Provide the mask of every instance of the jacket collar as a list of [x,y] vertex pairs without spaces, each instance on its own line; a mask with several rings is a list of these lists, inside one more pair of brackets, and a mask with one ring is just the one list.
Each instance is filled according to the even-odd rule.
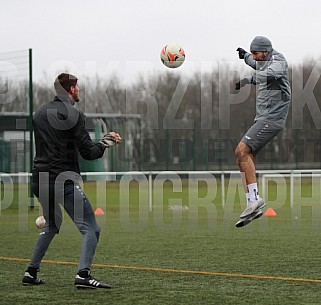
[[60,96],[55,96],[54,101],[60,101],[66,103],[67,103],[73,106],[75,105],[75,101],[71,98],[68,96],[62,95],[58,95]]

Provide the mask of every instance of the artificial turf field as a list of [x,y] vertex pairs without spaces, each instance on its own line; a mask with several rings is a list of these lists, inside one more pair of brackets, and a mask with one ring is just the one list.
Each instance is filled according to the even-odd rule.
[[25,207],[29,203],[18,197],[16,187],[13,204],[1,210],[0,223],[0,265],[1,271],[0,304],[184,304],[321,304],[321,203],[318,197],[320,186],[312,186],[309,182],[301,184],[300,190],[307,206],[294,209],[290,209],[288,189],[285,193],[285,201],[281,204],[273,199],[278,197],[272,184],[268,194],[268,207],[273,207],[277,215],[272,217],[264,216],[243,228],[234,228],[243,207],[243,193],[233,190],[231,184],[225,199],[229,200],[222,209],[218,182],[217,196],[212,202],[200,201],[203,208],[192,209],[196,203],[193,192],[200,198],[206,198],[210,191],[206,184],[188,185],[184,182],[173,188],[173,183],[165,183],[163,187],[154,191],[153,211],[149,211],[147,203],[147,186],[138,188],[138,183],[131,183],[128,190],[116,182],[107,182],[107,199],[103,203],[94,183],[85,183],[84,188],[94,207],[103,207],[105,214],[97,216],[102,231],[92,270],[95,277],[115,286],[113,290],[78,290],[73,287],[81,240],[81,236],[67,215],[60,233],[55,239],[48,251],[39,275],[47,284],[35,287],[23,287],[21,280],[39,232],[33,222],[39,214],[39,209],[30,210]]

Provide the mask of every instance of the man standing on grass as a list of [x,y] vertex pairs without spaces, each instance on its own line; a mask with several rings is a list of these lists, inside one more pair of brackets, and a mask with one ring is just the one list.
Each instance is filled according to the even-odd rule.
[[84,159],[94,160],[102,157],[106,149],[120,142],[121,138],[117,133],[111,132],[105,135],[100,142],[96,143],[92,141],[86,128],[84,114],[73,106],[79,102],[79,89],[76,76],[62,72],[56,79],[54,85],[57,95],[53,101],[45,104],[38,109],[33,118],[36,152],[32,175],[32,189],[42,207],[46,223],[39,236],[35,246],[31,260],[22,280],[23,285],[37,285],[45,283],[36,276],[42,260],[54,236],[59,233],[62,222],[62,211],[60,205],[62,205],[81,233],[83,237],[77,274],[75,280],[75,287],[80,288],[111,288],[111,286],[95,279],[90,274],[91,266],[100,234],[100,229],[98,225],[90,202],[80,185],[81,180],[78,159],[78,152]]
[[264,200],[259,196],[255,170],[254,158],[262,148],[284,128],[290,104],[291,96],[291,91],[288,76],[288,65],[284,56],[272,48],[271,42],[268,38],[261,36],[255,37],[250,46],[250,54],[241,48],[237,49],[240,60],[244,58],[244,62],[255,70],[254,74],[241,80],[236,83],[236,91],[247,84],[252,84],[257,86],[256,101],[256,114],[253,125],[245,134],[237,146],[235,153],[236,158],[241,174],[243,184],[246,194],[247,207],[240,216],[240,220],[236,223],[236,227],[242,227],[248,224],[253,220],[262,216],[262,210],[265,206]]

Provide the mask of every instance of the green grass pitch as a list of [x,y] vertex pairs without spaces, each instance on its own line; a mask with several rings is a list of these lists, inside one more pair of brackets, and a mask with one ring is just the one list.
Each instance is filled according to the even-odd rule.
[[288,188],[284,191],[286,199],[281,203],[274,200],[278,197],[276,186],[272,183],[267,194],[268,204],[278,214],[272,218],[264,216],[245,227],[238,229],[234,226],[243,207],[243,190],[227,184],[226,203],[222,208],[219,182],[214,199],[210,201],[212,190],[204,183],[188,185],[186,181],[177,185],[168,183],[154,189],[153,211],[149,211],[147,185],[134,182],[126,186],[116,182],[102,183],[107,198],[95,183],[85,183],[85,191],[95,207],[102,207],[106,214],[97,216],[102,231],[92,270],[94,276],[115,286],[113,290],[76,290],[73,285],[79,254],[81,236],[67,216],[60,233],[54,240],[43,262],[39,276],[47,283],[38,287],[23,287],[21,280],[39,231],[33,223],[39,214],[38,207],[31,211],[28,207],[28,200],[17,197],[18,191],[15,187],[13,204],[1,210],[0,221],[0,267],[1,273],[0,304],[137,304],[141,305],[192,304],[320,304],[321,276],[321,225],[319,187],[313,187],[309,181],[300,185],[301,194],[297,202],[300,206],[290,209]]

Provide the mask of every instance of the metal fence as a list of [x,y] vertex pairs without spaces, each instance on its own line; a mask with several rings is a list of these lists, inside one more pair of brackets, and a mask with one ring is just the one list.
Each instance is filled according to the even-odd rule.
[[[82,172],[81,175],[84,181],[91,182],[97,182],[115,181],[127,184],[134,181],[148,185],[148,207],[151,212],[153,209],[154,189],[155,181],[159,182],[172,181],[178,182],[189,181],[206,181],[208,186],[213,186],[220,191],[221,205],[223,209],[226,204],[231,204],[231,198],[234,198],[237,189],[243,190],[239,171],[155,171],[143,172]],[[321,170],[315,170],[284,170],[280,171],[272,170],[258,170],[257,174],[261,191],[260,194],[268,203],[283,204],[287,201],[292,209],[298,203],[301,205],[309,205],[309,202],[320,204],[321,200]],[[0,181],[4,186],[3,192],[6,188],[12,191],[14,184],[22,185],[29,184],[31,175],[30,173],[0,173]],[[273,187],[279,192],[273,200],[269,199],[270,182],[272,182],[277,185]],[[308,183],[311,189],[310,196],[304,195],[301,189],[302,183]],[[2,198],[6,197],[2,193]]]

